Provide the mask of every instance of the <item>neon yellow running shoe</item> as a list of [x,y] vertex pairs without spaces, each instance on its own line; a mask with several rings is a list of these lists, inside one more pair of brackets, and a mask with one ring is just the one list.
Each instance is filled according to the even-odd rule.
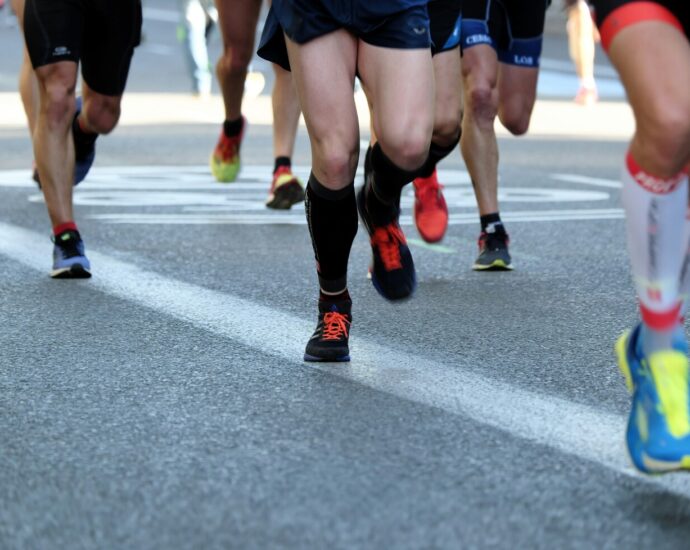
[[639,327],[622,335],[616,345],[619,367],[625,377],[628,388],[633,395],[626,436],[626,442],[631,459],[636,468],[644,473],[661,473],[690,468],[690,403],[688,358],[685,343],[674,343],[674,350],[655,352],[647,357],[638,353],[637,345]]
[[228,137],[222,129],[218,141],[210,159],[210,165],[211,171],[218,182],[225,183],[235,182],[240,170],[240,152],[241,144],[247,125],[246,119],[242,117],[242,129],[237,136]]

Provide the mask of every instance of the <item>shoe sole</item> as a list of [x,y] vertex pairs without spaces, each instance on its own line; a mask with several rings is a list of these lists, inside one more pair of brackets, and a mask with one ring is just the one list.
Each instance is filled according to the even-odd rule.
[[85,268],[80,264],[75,264],[69,267],[59,269],[51,271],[51,278],[56,279],[80,279],[91,278],[92,274]]
[[350,362],[350,354],[334,358],[325,358],[312,355],[305,353],[303,360],[307,362]]
[[512,263],[507,264],[502,260],[496,260],[490,264],[487,265],[474,263],[472,269],[476,271],[511,271],[515,268]]
[[298,181],[295,179],[277,188],[272,198],[269,198],[266,203],[266,206],[271,209],[280,210],[289,210],[293,205],[304,201],[305,195],[303,188]]

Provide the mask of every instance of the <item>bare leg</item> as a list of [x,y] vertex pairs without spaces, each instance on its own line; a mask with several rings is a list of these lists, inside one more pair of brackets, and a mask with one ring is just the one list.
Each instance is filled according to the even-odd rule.
[[216,0],[219,18],[219,22],[223,43],[223,53],[216,66],[216,70],[224,101],[226,120],[237,120],[241,115],[241,106],[247,70],[254,50],[255,35],[258,18],[261,6],[261,0]]
[[74,147],[71,135],[71,125],[75,111],[75,89],[77,77],[77,64],[72,62],[61,62],[37,68],[36,73],[39,83],[40,99],[40,107],[34,132],[34,151],[46,204],[53,227],[73,220],[72,194],[74,167]]
[[[19,76],[19,90],[23,105],[26,114],[30,135],[32,135],[36,120],[39,107],[38,106],[39,93],[36,79],[26,47],[23,48],[23,59]],[[18,18],[20,27],[23,31],[24,0],[13,0],[12,6]]]
[[273,140],[274,157],[292,157],[298,123],[301,111],[297,94],[294,88],[291,73],[274,64],[275,82],[272,95],[273,117]]
[[359,143],[359,128],[353,93],[357,54],[357,40],[343,29],[318,38],[303,45],[298,46],[286,38],[295,88],[302,106],[311,144],[312,154],[312,169],[315,176],[324,187],[333,190],[343,189],[352,183],[357,166]]
[[494,122],[498,109],[499,95],[497,86],[498,74],[498,61],[496,53],[489,45],[478,45],[464,51],[462,62],[463,90],[465,104],[465,109],[462,124],[461,151],[473,183],[480,215],[498,212],[497,185],[498,147],[494,127]]

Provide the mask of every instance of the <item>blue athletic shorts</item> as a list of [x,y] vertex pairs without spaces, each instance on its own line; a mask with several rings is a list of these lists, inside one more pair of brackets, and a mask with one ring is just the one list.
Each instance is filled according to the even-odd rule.
[[545,13],[549,0],[462,0],[461,47],[463,51],[480,44],[489,45],[495,49],[500,62],[518,66],[531,67],[538,67],[542,48]]
[[289,70],[289,63],[283,33],[298,44],[304,44],[314,39],[340,29],[346,30],[365,42],[375,46],[399,49],[420,49],[429,48],[431,44],[429,19],[425,0],[273,0],[263,31],[258,51],[259,56],[272,62],[276,63]]
[[429,20],[430,18],[431,46],[433,55],[454,49],[459,46],[460,42],[461,28],[461,0],[431,0],[428,4]]

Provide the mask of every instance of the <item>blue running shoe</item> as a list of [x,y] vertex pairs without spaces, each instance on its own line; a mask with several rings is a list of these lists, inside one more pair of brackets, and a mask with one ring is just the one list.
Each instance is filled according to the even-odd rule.
[[84,244],[78,231],[73,230],[69,230],[61,233],[53,238],[54,245],[53,256],[53,268],[50,277],[59,279],[72,278],[91,278],[89,259],[86,258]]
[[625,377],[628,388],[632,395],[632,403],[626,435],[626,442],[631,459],[636,468],[645,473],[661,473],[690,468],[690,410],[689,369],[686,343],[675,342],[672,350],[656,352],[647,357],[639,354],[637,345],[640,329],[639,325],[633,331],[624,333],[615,344],[619,367]]
[[[85,179],[95,159],[95,136],[93,139],[81,140],[75,136],[75,131],[73,127],[73,138],[75,142],[75,158],[74,185],[77,185]],[[82,98],[77,96],[76,103],[77,108],[73,123],[77,125],[77,118],[82,109]]]

